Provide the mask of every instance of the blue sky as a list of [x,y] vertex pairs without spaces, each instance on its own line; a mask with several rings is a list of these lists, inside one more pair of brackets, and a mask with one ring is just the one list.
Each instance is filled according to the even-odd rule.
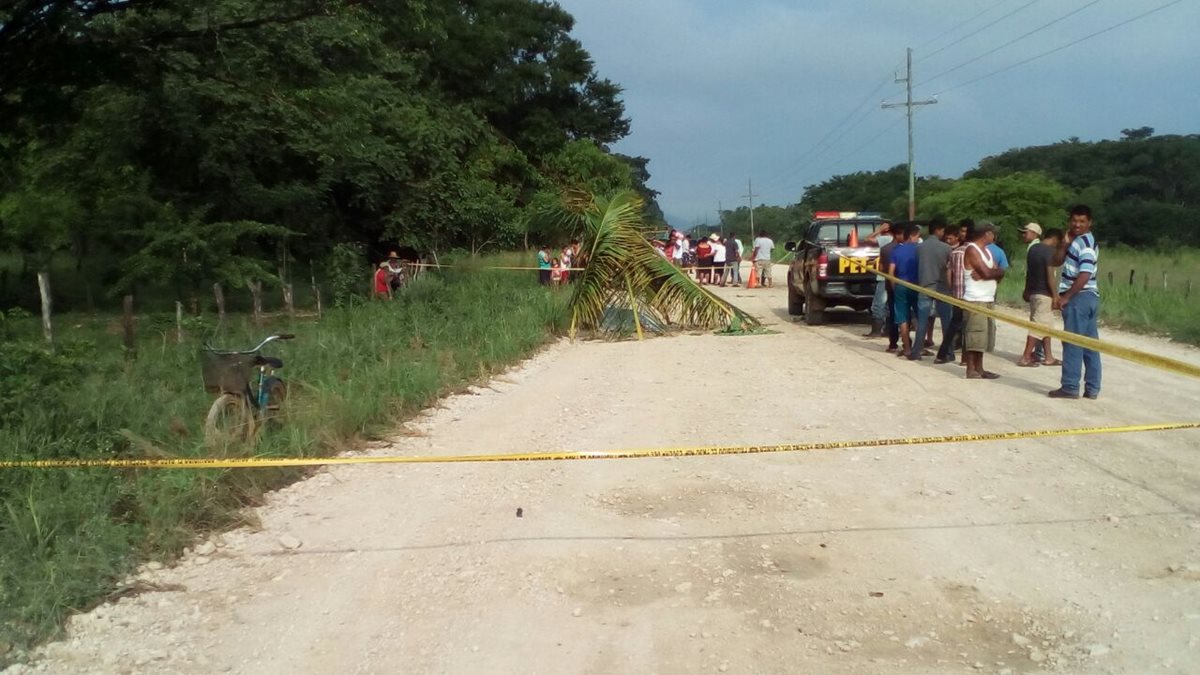
[[[1200,0],[1185,0],[1130,24],[972,85],[968,81],[1119,23],[1170,0],[850,0],[836,1],[762,0],[558,0],[578,20],[574,33],[594,57],[600,74],[621,84],[633,132],[614,149],[651,158],[652,183],[669,218],[681,224],[714,217],[719,199],[726,208],[745,203],[746,179],[752,177],[762,203],[795,203],[805,187],[837,174],[886,168],[906,161],[903,110],[880,110],[881,100],[901,100],[904,86],[891,81],[894,72],[902,73],[905,47],[914,47],[916,97],[938,96],[939,103],[917,111],[917,172],[957,178],[982,158],[1015,147],[1042,144],[1077,136],[1086,141],[1118,137],[1122,128],[1152,126],[1160,133],[1200,133]],[[1075,10],[1075,14],[989,55],[983,54]],[[931,77],[982,56],[930,82]]]

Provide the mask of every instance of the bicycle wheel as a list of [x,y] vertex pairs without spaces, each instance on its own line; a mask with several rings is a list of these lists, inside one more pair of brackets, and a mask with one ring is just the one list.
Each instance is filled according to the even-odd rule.
[[254,414],[245,396],[226,393],[217,398],[212,405],[207,416],[205,426],[205,439],[211,446],[219,446],[246,442],[253,438],[256,430]]

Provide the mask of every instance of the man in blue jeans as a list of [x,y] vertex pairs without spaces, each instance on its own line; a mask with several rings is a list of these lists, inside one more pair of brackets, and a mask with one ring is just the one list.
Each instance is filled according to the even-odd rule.
[[[939,218],[932,220],[928,228],[929,236],[917,246],[919,285],[930,290],[945,293],[949,291],[945,276],[945,272],[952,248],[944,240],[946,225],[945,221]],[[941,317],[944,332],[950,320],[948,311],[944,311],[942,307],[945,303],[936,303],[932,297],[921,293],[917,299],[917,321],[916,334],[908,355],[909,360],[921,360],[922,355],[933,355],[927,348],[933,345],[926,337],[932,333],[934,319]],[[945,304],[945,310],[950,310],[951,306]],[[935,303],[938,308],[935,315]]]
[[[1098,248],[1092,231],[1092,211],[1087,205],[1077,205],[1070,210],[1070,231],[1058,246],[1054,260],[1056,265],[1063,265],[1059,291],[1065,331],[1098,339],[1098,315],[1100,300],[1098,289]],[[1078,399],[1080,395],[1080,379],[1082,373],[1084,382],[1083,397],[1090,399],[1098,398],[1101,386],[1101,361],[1099,353],[1064,341],[1061,387],[1048,393],[1051,398]]]
[[[884,337],[884,328],[888,318],[887,294],[885,280],[881,277],[877,277],[875,291],[870,311],[872,322],[871,330],[862,336],[868,338]],[[880,226],[864,239],[868,245],[880,247],[882,256],[882,249],[893,241],[891,221],[883,221]],[[879,259],[878,264],[882,265],[883,261]],[[887,271],[881,267],[881,271]]]

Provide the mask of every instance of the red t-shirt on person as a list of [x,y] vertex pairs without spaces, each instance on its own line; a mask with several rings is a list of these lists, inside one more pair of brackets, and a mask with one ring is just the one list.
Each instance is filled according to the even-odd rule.
[[386,294],[389,292],[388,272],[384,269],[381,268],[376,270],[374,279],[375,285],[375,293]]

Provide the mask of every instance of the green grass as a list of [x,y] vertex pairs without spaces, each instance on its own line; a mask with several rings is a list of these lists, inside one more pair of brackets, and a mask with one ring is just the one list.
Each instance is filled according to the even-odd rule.
[[[1200,345],[1200,249],[1184,249],[1171,253],[1138,251],[1124,247],[1101,248],[1100,259],[1101,320],[1104,325],[1131,331],[1168,336],[1180,342]],[[1020,306],[1025,274],[1024,255],[1015,256],[1007,278],[1000,286],[1000,300],[1005,303]],[[1135,280],[1130,284],[1131,270]]]
[[[253,452],[269,455],[327,455],[396,427],[397,420],[433,403],[440,396],[486,377],[532,353],[563,325],[565,294],[540,288],[533,273],[462,270],[424,276],[391,303],[370,303],[328,312],[322,320],[282,320],[257,330],[239,316],[219,339],[220,345],[252,347],[264,333],[293,331],[298,337],[271,350],[286,362],[281,373],[291,388],[286,425],[265,435]],[[0,470],[0,640],[22,647],[54,634],[67,614],[95,605],[142,559],[171,559],[201,532],[238,524],[242,506],[256,503],[264,492],[301,476],[299,471]],[[41,345],[39,324],[31,317],[4,320],[0,329],[0,458],[205,456],[201,425],[212,397],[203,391],[197,357],[200,342],[214,329],[211,317],[189,319],[186,342],[175,344],[172,315],[139,316],[138,358],[126,363],[113,319],[63,315],[57,320],[58,351],[51,355]]]

